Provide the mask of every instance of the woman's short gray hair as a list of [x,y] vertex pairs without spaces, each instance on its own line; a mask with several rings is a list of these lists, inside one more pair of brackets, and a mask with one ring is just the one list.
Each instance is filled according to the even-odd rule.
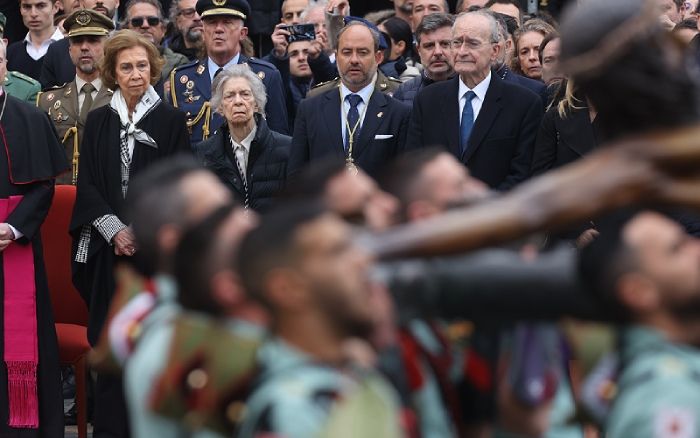
[[222,113],[221,103],[222,104],[224,85],[231,79],[238,78],[242,78],[247,80],[249,84],[256,104],[258,108],[258,112],[264,115],[267,101],[267,96],[265,87],[260,77],[253,72],[247,64],[240,64],[228,67],[223,70],[216,76],[212,85],[212,95],[210,105],[217,112]]

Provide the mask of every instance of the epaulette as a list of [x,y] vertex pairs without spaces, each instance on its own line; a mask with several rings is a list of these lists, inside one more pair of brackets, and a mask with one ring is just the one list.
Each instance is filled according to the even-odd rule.
[[248,58],[247,62],[251,64],[254,64],[264,66],[269,68],[276,69],[276,67],[272,64],[266,61],[259,58],[251,57],[252,58]]
[[336,78],[332,80],[319,83],[313,86],[311,89],[314,89],[322,87],[335,82],[339,80],[339,77],[336,77]]
[[63,83],[65,84],[53,86],[46,89],[37,93],[36,101],[35,105],[39,108],[42,97],[46,94],[46,99],[49,103],[55,95],[53,92],[62,89],[70,83]]
[[201,61],[197,60],[195,60],[188,63],[177,66],[172,70],[174,72],[184,70],[184,69],[196,66]]
[[12,71],[13,75],[19,79],[21,79],[33,85],[36,84],[40,85],[39,81],[36,80],[22,73],[17,71]]

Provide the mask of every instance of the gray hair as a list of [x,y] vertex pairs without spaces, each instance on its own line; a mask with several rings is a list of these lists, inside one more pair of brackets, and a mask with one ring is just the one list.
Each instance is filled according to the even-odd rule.
[[223,92],[225,85],[230,79],[239,78],[245,79],[249,84],[256,104],[258,108],[258,112],[264,115],[267,101],[267,96],[265,87],[259,76],[253,72],[247,64],[239,64],[226,68],[216,76],[212,85],[211,107],[217,112],[222,113],[221,108],[223,97]]
[[419,44],[423,35],[434,32],[443,27],[453,27],[455,20],[453,15],[445,13],[435,13],[423,17],[415,32],[416,43]]
[[464,17],[471,16],[479,16],[483,17],[487,19],[489,23],[490,43],[499,43],[501,40],[501,36],[500,27],[498,21],[492,13],[488,11],[482,9],[476,11],[460,13],[455,19],[455,22],[453,26],[453,33],[458,21]]
[[307,6],[301,14],[300,18],[304,23],[306,20],[306,18],[311,11],[317,8],[322,8],[325,12],[325,8],[327,5],[328,1],[326,0],[318,0],[316,1],[309,1],[309,2]]
[[339,42],[342,35],[350,28],[354,26],[361,26],[369,30],[372,36],[374,45],[374,50],[375,52],[379,50],[380,40],[380,35],[377,31],[363,22],[354,20],[348,23],[339,31],[337,39],[337,44],[339,47]]

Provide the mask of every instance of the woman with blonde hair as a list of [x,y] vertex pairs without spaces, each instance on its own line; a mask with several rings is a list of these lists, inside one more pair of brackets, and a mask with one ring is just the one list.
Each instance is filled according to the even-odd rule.
[[521,28],[516,31],[514,37],[515,51],[514,70],[518,73],[526,77],[537,80],[542,80],[542,68],[539,57],[539,49],[542,42],[548,34],[555,32],[555,28],[543,20],[539,19],[532,19],[525,22]]

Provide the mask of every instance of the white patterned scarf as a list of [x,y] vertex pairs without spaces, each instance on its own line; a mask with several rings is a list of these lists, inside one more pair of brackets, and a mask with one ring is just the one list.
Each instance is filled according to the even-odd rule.
[[110,106],[119,116],[121,125],[120,134],[120,142],[122,189],[123,196],[125,197],[128,188],[129,174],[134,147],[136,141],[151,147],[158,148],[155,140],[143,130],[139,129],[136,125],[158,105],[161,101],[154,88],[150,85],[137,104],[130,118],[127,105],[120,89],[115,91],[110,102]]

